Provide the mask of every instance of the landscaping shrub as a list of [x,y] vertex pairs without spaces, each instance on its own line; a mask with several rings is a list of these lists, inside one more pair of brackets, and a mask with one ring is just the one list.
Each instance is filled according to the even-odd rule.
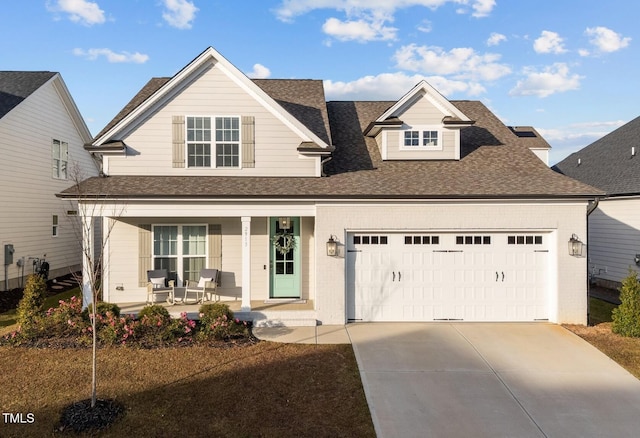
[[[120,308],[116,304],[102,301],[98,301],[96,307],[96,313],[102,315],[103,317],[106,316],[107,312],[111,312],[115,317],[120,317]],[[89,320],[89,315],[92,311],[93,305],[91,302],[88,306],[83,312],[83,317]]]
[[[203,305],[200,309],[201,320],[199,324],[188,318],[186,312],[181,313],[180,318],[171,318],[168,310],[160,305],[147,306],[140,311],[137,318],[132,315],[120,315],[120,308],[114,304],[101,302],[96,305],[96,335],[100,345],[119,345],[152,348],[176,345],[190,345],[194,340],[217,341],[251,337],[248,323],[235,319],[233,313],[226,304],[219,303]],[[24,312],[23,323],[24,327],[0,338],[0,344],[67,347],[92,345],[92,330],[89,309],[82,310],[82,300],[75,295],[67,301],[60,300],[57,307],[48,309],[45,313],[38,309],[37,300],[29,301],[31,311]]]
[[38,319],[43,314],[43,308],[44,296],[46,292],[46,283],[44,279],[38,275],[33,274],[28,276],[24,289],[23,296],[18,305],[17,312],[17,323],[20,330],[26,334],[34,329]]
[[246,322],[235,319],[233,314],[228,305],[221,303],[215,303],[211,304],[201,305],[199,314],[200,318],[200,327],[198,335],[200,339],[204,340],[208,339],[223,340],[227,340],[234,337],[243,336],[248,336],[249,332],[248,325]]
[[628,276],[622,281],[622,285],[620,289],[620,296],[621,304],[612,311],[612,331],[623,336],[632,337],[640,337],[640,281],[634,271],[630,270]]

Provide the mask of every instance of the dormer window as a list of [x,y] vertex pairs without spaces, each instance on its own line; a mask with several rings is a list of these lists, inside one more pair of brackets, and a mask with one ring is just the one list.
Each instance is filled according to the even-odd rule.
[[440,132],[434,127],[417,127],[419,128],[413,127],[413,129],[405,130],[402,139],[403,143],[400,145],[400,149],[411,150],[423,149],[428,150],[441,150],[442,148],[440,137]]

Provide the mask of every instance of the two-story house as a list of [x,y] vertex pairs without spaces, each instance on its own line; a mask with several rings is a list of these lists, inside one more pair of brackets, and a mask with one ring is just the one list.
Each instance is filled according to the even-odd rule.
[[76,177],[82,179],[98,175],[98,167],[90,155],[83,147],[92,137],[60,74],[46,71],[1,71],[0,76],[0,148],[2,155],[0,162],[0,241],[4,267],[0,271],[0,289],[7,290],[24,285],[25,278],[44,258],[49,265],[49,277],[63,276],[80,270],[82,259],[80,241],[67,214],[76,214],[76,209],[68,202],[62,202],[55,195],[69,186]]
[[[326,102],[321,80],[251,80],[211,47],[170,78],[153,78],[94,140],[88,150],[101,157],[104,176],[87,179],[79,189],[82,203],[105,218],[111,233],[105,249],[104,299],[116,303],[145,302],[148,269],[164,268],[175,273],[178,282],[198,278],[201,267],[216,268],[222,272],[218,292],[224,301],[238,300],[243,317],[298,323],[340,324],[350,321],[536,321],[587,323],[586,258],[567,244],[586,243],[586,214],[588,204],[603,193],[550,170],[528,146],[546,144],[525,138],[503,124],[479,101],[449,101],[424,81],[419,83],[398,101]],[[291,310],[288,316],[264,311],[263,303],[306,302],[305,310]],[[77,198],[75,187],[60,194],[63,198]]]

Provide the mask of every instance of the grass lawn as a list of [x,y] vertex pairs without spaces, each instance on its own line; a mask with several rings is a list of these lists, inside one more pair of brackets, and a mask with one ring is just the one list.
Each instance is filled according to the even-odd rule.
[[[232,348],[190,347],[147,350],[127,348],[107,348],[99,350],[98,398],[115,398],[126,406],[126,414],[108,429],[106,436],[185,436],[338,437],[374,437],[375,434],[351,345],[320,346],[261,342],[255,345]],[[62,350],[0,347],[0,402],[3,412],[34,414],[34,424],[0,425],[0,436],[39,437],[51,435],[65,405],[90,397],[91,368],[90,349]]]
[[[98,351],[98,398],[114,398],[126,407],[125,415],[100,436],[132,436],[149,437],[172,436],[349,437],[376,437],[353,352],[351,345],[326,345],[320,346],[261,342],[256,344],[218,348],[201,346],[168,348],[146,350],[131,348],[103,348]],[[0,419],[0,437],[40,437],[52,435],[63,408],[70,404],[91,397],[91,349],[45,349],[0,347],[0,408],[6,413],[34,414],[35,422],[31,424],[7,424]],[[0,333],[15,330],[15,311],[0,314]],[[80,291],[75,289],[49,299],[45,307],[55,306],[60,299],[67,299]]]
[[[148,350],[129,348],[105,348],[99,350],[98,398],[114,398],[126,407],[125,415],[100,436],[132,435],[146,437],[187,435],[200,436],[321,437],[375,437],[374,430],[351,345],[308,345],[261,342],[256,344],[225,348],[199,346]],[[91,366],[90,349],[41,349],[0,347],[0,406],[3,412],[33,414],[34,424],[0,424],[0,436],[38,437],[52,435],[64,406],[90,397]],[[590,299],[590,317],[595,326],[564,326],[598,348],[640,379],[640,339],[624,338],[612,333],[610,325],[612,305],[596,299]],[[47,306],[55,305],[61,297],[56,295]]]

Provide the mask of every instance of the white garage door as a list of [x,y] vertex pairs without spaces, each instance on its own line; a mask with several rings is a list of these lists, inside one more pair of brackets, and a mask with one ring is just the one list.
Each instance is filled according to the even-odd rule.
[[475,233],[471,234],[439,233],[350,233],[348,237],[347,254],[347,318],[353,321],[422,321],[445,320],[487,321],[528,321],[548,319],[549,235],[544,233]]

